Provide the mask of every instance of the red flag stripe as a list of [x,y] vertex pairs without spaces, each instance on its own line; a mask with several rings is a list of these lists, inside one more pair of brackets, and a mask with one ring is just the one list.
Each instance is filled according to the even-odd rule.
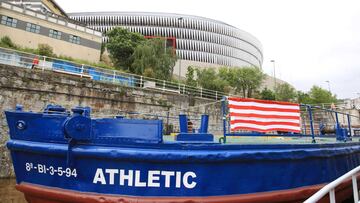
[[284,105],[299,106],[299,104],[288,102],[277,101],[265,100],[252,99],[248,98],[243,98],[229,97],[228,100],[242,102],[253,102],[267,104],[279,104]]
[[234,113],[249,114],[267,115],[271,115],[286,116],[295,116],[299,117],[300,115],[300,113],[286,112],[270,111],[251,110],[244,110],[234,109],[230,109],[230,113]]
[[263,107],[251,106],[239,106],[231,104],[228,104],[229,108],[236,109],[249,110],[253,110],[270,111],[287,112],[301,113],[299,109],[288,109],[272,108]]
[[301,131],[299,130],[293,130],[285,128],[273,128],[265,130],[262,130],[257,128],[245,127],[235,127],[230,129],[232,130],[230,131],[245,130],[251,131],[262,132],[277,131],[292,132],[298,133]]
[[288,122],[295,123],[299,124],[300,122],[300,120],[298,119],[287,119],[271,118],[261,118],[249,117],[245,117],[233,116],[232,115],[231,120],[249,120],[263,122]]
[[228,104],[230,104],[238,106],[253,106],[269,108],[273,108],[288,109],[299,109],[299,105],[291,105],[273,104],[269,103],[263,104],[265,103],[260,103],[252,101],[245,101],[241,102],[235,101],[228,101]]
[[249,117],[266,118],[272,118],[289,119],[299,119],[299,116],[286,116],[270,115],[266,115],[252,114],[236,113],[231,112],[230,115],[230,116],[234,116]]
[[296,123],[286,122],[263,122],[247,120],[233,120],[232,119],[231,124],[244,123],[246,123],[260,125],[266,126],[267,125],[282,125],[298,127],[300,125]]
[[231,128],[238,127],[245,127],[256,128],[260,130],[267,130],[275,128],[282,128],[290,130],[300,130],[300,128],[298,125],[297,127],[285,125],[260,125],[248,123],[238,123],[231,125]]

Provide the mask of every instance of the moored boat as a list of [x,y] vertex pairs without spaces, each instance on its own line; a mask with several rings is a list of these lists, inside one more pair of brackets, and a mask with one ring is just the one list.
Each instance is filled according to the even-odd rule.
[[[241,121],[244,116],[242,109],[247,112],[247,116],[257,117],[247,111],[251,102],[256,112],[266,108],[257,106],[256,102],[271,106],[272,111],[278,110],[284,112],[285,107],[294,104],[277,102],[272,103],[256,100],[228,99],[224,107],[224,128],[224,136],[219,143],[208,131],[208,116],[202,116],[200,128],[197,132],[189,132],[185,115],[179,116],[180,124],[180,132],[174,141],[163,140],[163,128],[161,120],[128,119],[123,117],[95,119],[90,117],[90,109],[86,107],[76,107],[70,113],[60,106],[48,106],[42,113],[26,112],[19,106],[14,110],[5,112],[10,131],[10,139],[7,144],[11,152],[17,180],[17,189],[23,192],[29,202],[301,202],[321,188],[325,184],[337,178],[360,164],[360,144],[337,124],[336,135],[331,142],[323,142],[312,135],[299,135],[299,128],[292,123],[299,123],[294,117],[288,118],[295,121],[278,121],[286,117],[279,118],[275,123],[265,125],[258,117],[251,122]],[[254,137],[259,136],[277,136],[311,140],[307,143],[278,143],[272,144],[258,143],[246,144],[229,142],[229,136],[246,136]],[[339,201],[348,198],[351,194],[351,187],[348,182],[337,188]],[[262,122],[260,132],[238,132],[239,129],[254,130]],[[296,104],[290,114],[296,116],[298,112]],[[281,134],[263,134],[267,131],[281,131]],[[281,112],[275,115],[289,116]],[[267,117],[271,114],[265,113]]]

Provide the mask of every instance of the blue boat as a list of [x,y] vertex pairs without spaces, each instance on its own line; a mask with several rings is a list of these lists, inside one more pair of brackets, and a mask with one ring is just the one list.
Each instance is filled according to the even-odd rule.
[[[10,139],[6,145],[10,149],[16,176],[18,190],[24,193],[28,202],[50,202],[54,203],[73,202],[205,202],[302,202],[322,187],[360,164],[360,143],[350,137],[346,130],[338,126],[332,142],[323,143],[312,135],[285,133],[275,135],[260,133],[240,133],[228,132],[228,121],[226,117],[226,106],[224,103],[224,135],[219,142],[208,130],[208,115],[202,115],[200,129],[195,132],[189,130],[187,115],[179,115],[180,132],[174,140],[165,140],[162,134],[163,124],[161,120],[128,119],[120,116],[115,118],[91,118],[89,107],[78,107],[71,109],[71,113],[61,106],[50,105],[41,113],[23,111],[22,106],[18,105],[16,109],[5,112],[10,131]],[[271,144],[260,143],[254,144],[231,143],[228,136],[248,137],[279,136],[291,139],[302,137],[311,141],[300,144],[296,142]],[[337,199],[343,200],[351,196],[351,186],[350,181],[337,188]]]

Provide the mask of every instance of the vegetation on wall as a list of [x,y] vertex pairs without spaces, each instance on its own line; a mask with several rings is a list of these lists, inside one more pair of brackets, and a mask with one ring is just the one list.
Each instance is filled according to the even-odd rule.
[[135,74],[147,76],[151,76],[158,79],[165,80],[170,80],[172,76],[173,68],[175,64],[176,59],[174,55],[172,49],[166,49],[164,45],[167,41],[157,38],[149,39],[145,41],[136,47],[132,56],[133,62],[131,67]]
[[275,100],[275,93],[269,89],[267,89],[266,87],[260,92],[260,96],[259,94],[260,98],[258,99],[267,100]]
[[284,84],[277,84],[276,88],[275,89],[275,99],[280,101],[293,102],[296,100],[297,93],[296,92],[295,88],[294,88],[287,83],[282,83]]
[[117,27],[106,33],[106,37],[107,36],[109,40],[106,45],[106,47],[110,54],[112,61],[115,65],[117,68],[130,71],[130,72],[134,72],[131,68],[131,66],[134,60],[131,56],[132,56],[137,46],[141,45],[144,40],[145,42],[145,40],[144,36],[138,33],[130,32],[129,30],[119,27]]
[[173,70],[176,60],[173,50],[166,47],[166,40],[158,38],[146,39],[140,34],[131,32],[125,28],[117,27],[107,33],[109,41],[106,46],[114,63],[117,68],[125,70],[131,73],[137,74],[164,80],[171,80]]
[[[199,68],[189,67],[186,76],[186,84],[193,86],[196,84],[200,87],[213,90],[227,93],[232,91],[236,94],[241,93],[243,97],[252,97],[254,92],[258,90],[264,78],[264,75],[260,69],[255,67],[231,67],[221,67],[218,72],[212,68]],[[194,73],[196,73],[196,78],[194,74]]]
[[109,66],[102,62],[97,63],[93,63],[85,60],[73,58],[69,56],[59,55],[58,57],[57,55],[53,53],[53,49],[50,45],[46,44],[38,44],[38,48],[37,49],[33,49],[26,47],[22,47],[12,42],[11,38],[7,36],[5,36],[0,39],[0,47],[8,48],[17,50],[23,52],[50,57],[61,59],[73,62],[80,64],[85,64],[98,67],[109,69],[113,69],[113,67]]

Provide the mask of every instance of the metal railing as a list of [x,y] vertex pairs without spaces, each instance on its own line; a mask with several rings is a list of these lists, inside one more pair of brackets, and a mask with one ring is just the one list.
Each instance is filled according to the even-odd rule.
[[0,63],[29,69],[33,67],[33,61],[35,57],[38,57],[40,63],[35,67],[44,70],[50,70],[58,73],[71,75],[91,79],[97,81],[106,82],[124,86],[155,90],[157,91],[171,93],[187,95],[197,97],[219,100],[224,96],[230,96],[222,92],[206,89],[199,87],[194,87],[179,83],[142,76],[123,72],[115,70],[106,69],[84,64],[81,64],[61,59],[38,55],[28,53],[5,48],[0,48]]
[[329,194],[330,202],[330,203],[334,203],[336,202],[335,193],[335,188],[342,183],[351,177],[352,181],[353,196],[354,200],[355,203],[359,203],[359,193],[357,183],[357,175],[360,171],[360,165],[337,179],[330,183],[325,186],[305,201],[303,202],[306,203],[315,203],[320,200],[326,195]]

